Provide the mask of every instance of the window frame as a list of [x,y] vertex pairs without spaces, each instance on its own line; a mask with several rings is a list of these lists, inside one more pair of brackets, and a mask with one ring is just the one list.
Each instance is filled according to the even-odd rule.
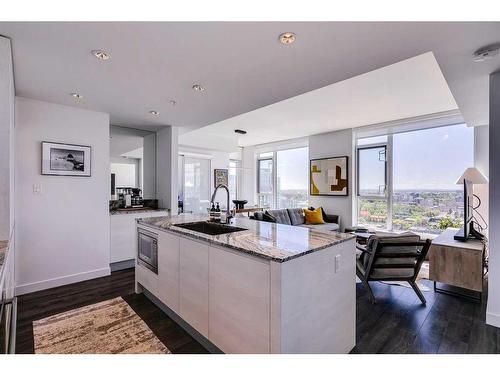
[[[259,197],[263,195],[270,195],[272,203],[269,208],[272,209],[278,209],[279,202],[278,201],[279,196],[278,185],[278,153],[283,151],[306,148],[309,149],[309,145],[300,145],[302,146],[289,147],[276,149],[272,151],[260,152],[257,153],[256,162],[256,189],[257,201],[259,201]],[[272,160],[272,193],[260,193],[260,161]],[[310,158],[308,156],[308,163],[310,162]],[[308,197],[309,195],[309,191],[307,191]],[[309,181],[306,182],[309,184]]]
[[[387,198],[388,190],[388,145],[389,141],[385,143],[381,143],[363,146],[356,146],[356,191],[357,197],[360,197],[368,199],[383,198]],[[373,149],[378,148],[384,148],[385,152],[385,159],[384,182],[384,195],[362,195],[360,192],[360,170],[359,166],[360,160],[360,151]]]
[[[387,208],[386,230],[391,231],[393,227],[392,221],[393,217],[393,168],[392,158],[393,142],[393,134],[387,134],[387,141],[366,145],[358,146],[358,140],[366,137],[359,138],[355,139],[356,159],[356,188],[355,211],[356,225],[359,225],[359,199],[386,201]],[[359,180],[360,182],[359,173],[360,173],[359,166],[359,151],[365,149],[379,148],[384,146],[385,150],[385,190],[384,195],[361,195],[359,191]]]
[[[386,200],[387,204],[387,221],[386,230],[391,231],[394,229],[393,219],[394,213],[394,188],[393,149],[393,136],[404,133],[423,131],[431,129],[456,126],[462,124],[466,125],[464,121],[450,121],[445,124],[441,124],[434,126],[427,126],[420,128],[414,128],[410,130],[394,131],[384,134],[387,138],[387,142],[382,142],[358,146],[358,141],[361,139],[376,137],[378,135],[369,135],[358,137],[354,137],[354,153],[356,157],[355,167],[356,165],[356,199],[353,200],[353,222],[355,225],[359,225],[359,199],[378,200]],[[387,144],[386,153],[386,179],[387,187],[385,197],[377,196],[359,195],[359,149],[374,148],[382,146],[382,145]],[[419,232],[426,236],[436,236],[428,232]],[[475,147],[473,134],[473,151]]]
[[[259,154],[257,161],[257,188],[256,186],[257,194],[257,201],[260,207],[260,196],[270,196],[271,200],[270,209],[274,209],[276,204],[275,199],[276,191],[275,193],[276,179],[276,152],[272,152],[272,156],[266,156],[261,158]],[[260,183],[261,177],[260,179],[261,161],[271,161],[272,168],[271,179],[271,193],[262,193],[260,190]]]
[[257,158],[257,194],[270,194],[268,193],[262,193],[260,190],[260,183],[261,177],[260,179],[261,162],[264,161],[271,161],[272,167],[271,180],[272,178],[271,194],[274,194],[274,177],[275,171],[274,164],[275,164],[274,160],[274,156],[272,157]]
[[[235,199],[238,199],[239,195],[242,190],[242,177],[241,168],[242,170],[241,164],[241,160],[237,159],[230,159],[229,162],[229,171],[230,171],[232,167],[235,171],[235,196],[234,194]],[[234,166],[230,166],[233,162]]]

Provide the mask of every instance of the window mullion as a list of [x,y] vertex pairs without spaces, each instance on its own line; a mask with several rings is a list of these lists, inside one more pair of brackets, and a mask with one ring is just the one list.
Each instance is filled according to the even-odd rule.
[[275,150],[273,153],[273,171],[272,175],[273,183],[273,187],[272,185],[273,191],[272,193],[273,197],[273,207],[274,209],[278,209],[278,188],[277,183],[278,179],[277,160],[277,153]]
[[387,179],[386,177],[387,185],[386,191],[387,197],[387,229],[392,232],[393,228],[393,169],[393,134],[388,135],[388,140],[386,152],[386,167]]

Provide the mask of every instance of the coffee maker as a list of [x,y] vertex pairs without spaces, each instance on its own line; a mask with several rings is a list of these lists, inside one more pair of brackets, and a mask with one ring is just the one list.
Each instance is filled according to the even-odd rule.
[[136,208],[137,207],[143,207],[143,199],[141,194],[142,192],[142,190],[138,188],[132,188],[131,191],[132,192],[131,199],[131,203],[132,207]]

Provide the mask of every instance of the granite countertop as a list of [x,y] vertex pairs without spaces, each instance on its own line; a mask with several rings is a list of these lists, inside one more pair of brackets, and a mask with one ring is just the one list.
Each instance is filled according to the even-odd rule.
[[131,214],[147,212],[153,212],[166,211],[168,212],[170,210],[163,208],[155,208],[144,207],[140,208],[122,208],[114,210],[110,210],[110,215],[116,215]]
[[5,258],[6,252],[8,248],[8,240],[0,240],[0,269],[1,271]]
[[354,240],[355,236],[351,234],[318,231],[309,228],[252,220],[245,217],[235,217],[229,225],[249,229],[242,231],[219,235],[209,235],[175,226],[174,224],[185,223],[208,220],[208,215],[183,214],[178,216],[168,217],[157,217],[137,219],[137,223],[154,229],[173,232],[207,241],[208,243],[240,251],[266,259],[278,262],[283,262],[350,240]]

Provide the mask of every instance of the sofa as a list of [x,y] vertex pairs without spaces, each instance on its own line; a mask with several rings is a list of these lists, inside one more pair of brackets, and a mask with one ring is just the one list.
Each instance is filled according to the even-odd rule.
[[280,224],[304,227],[322,231],[334,231],[338,232],[340,228],[340,217],[337,215],[326,214],[322,209],[322,215],[325,222],[324,224],[306,224],[303,209],[299,208],[295,208],[291,209],[284,209],[270,210],[263,212],[255,212],[252,219],[262,221],[274,222]]

